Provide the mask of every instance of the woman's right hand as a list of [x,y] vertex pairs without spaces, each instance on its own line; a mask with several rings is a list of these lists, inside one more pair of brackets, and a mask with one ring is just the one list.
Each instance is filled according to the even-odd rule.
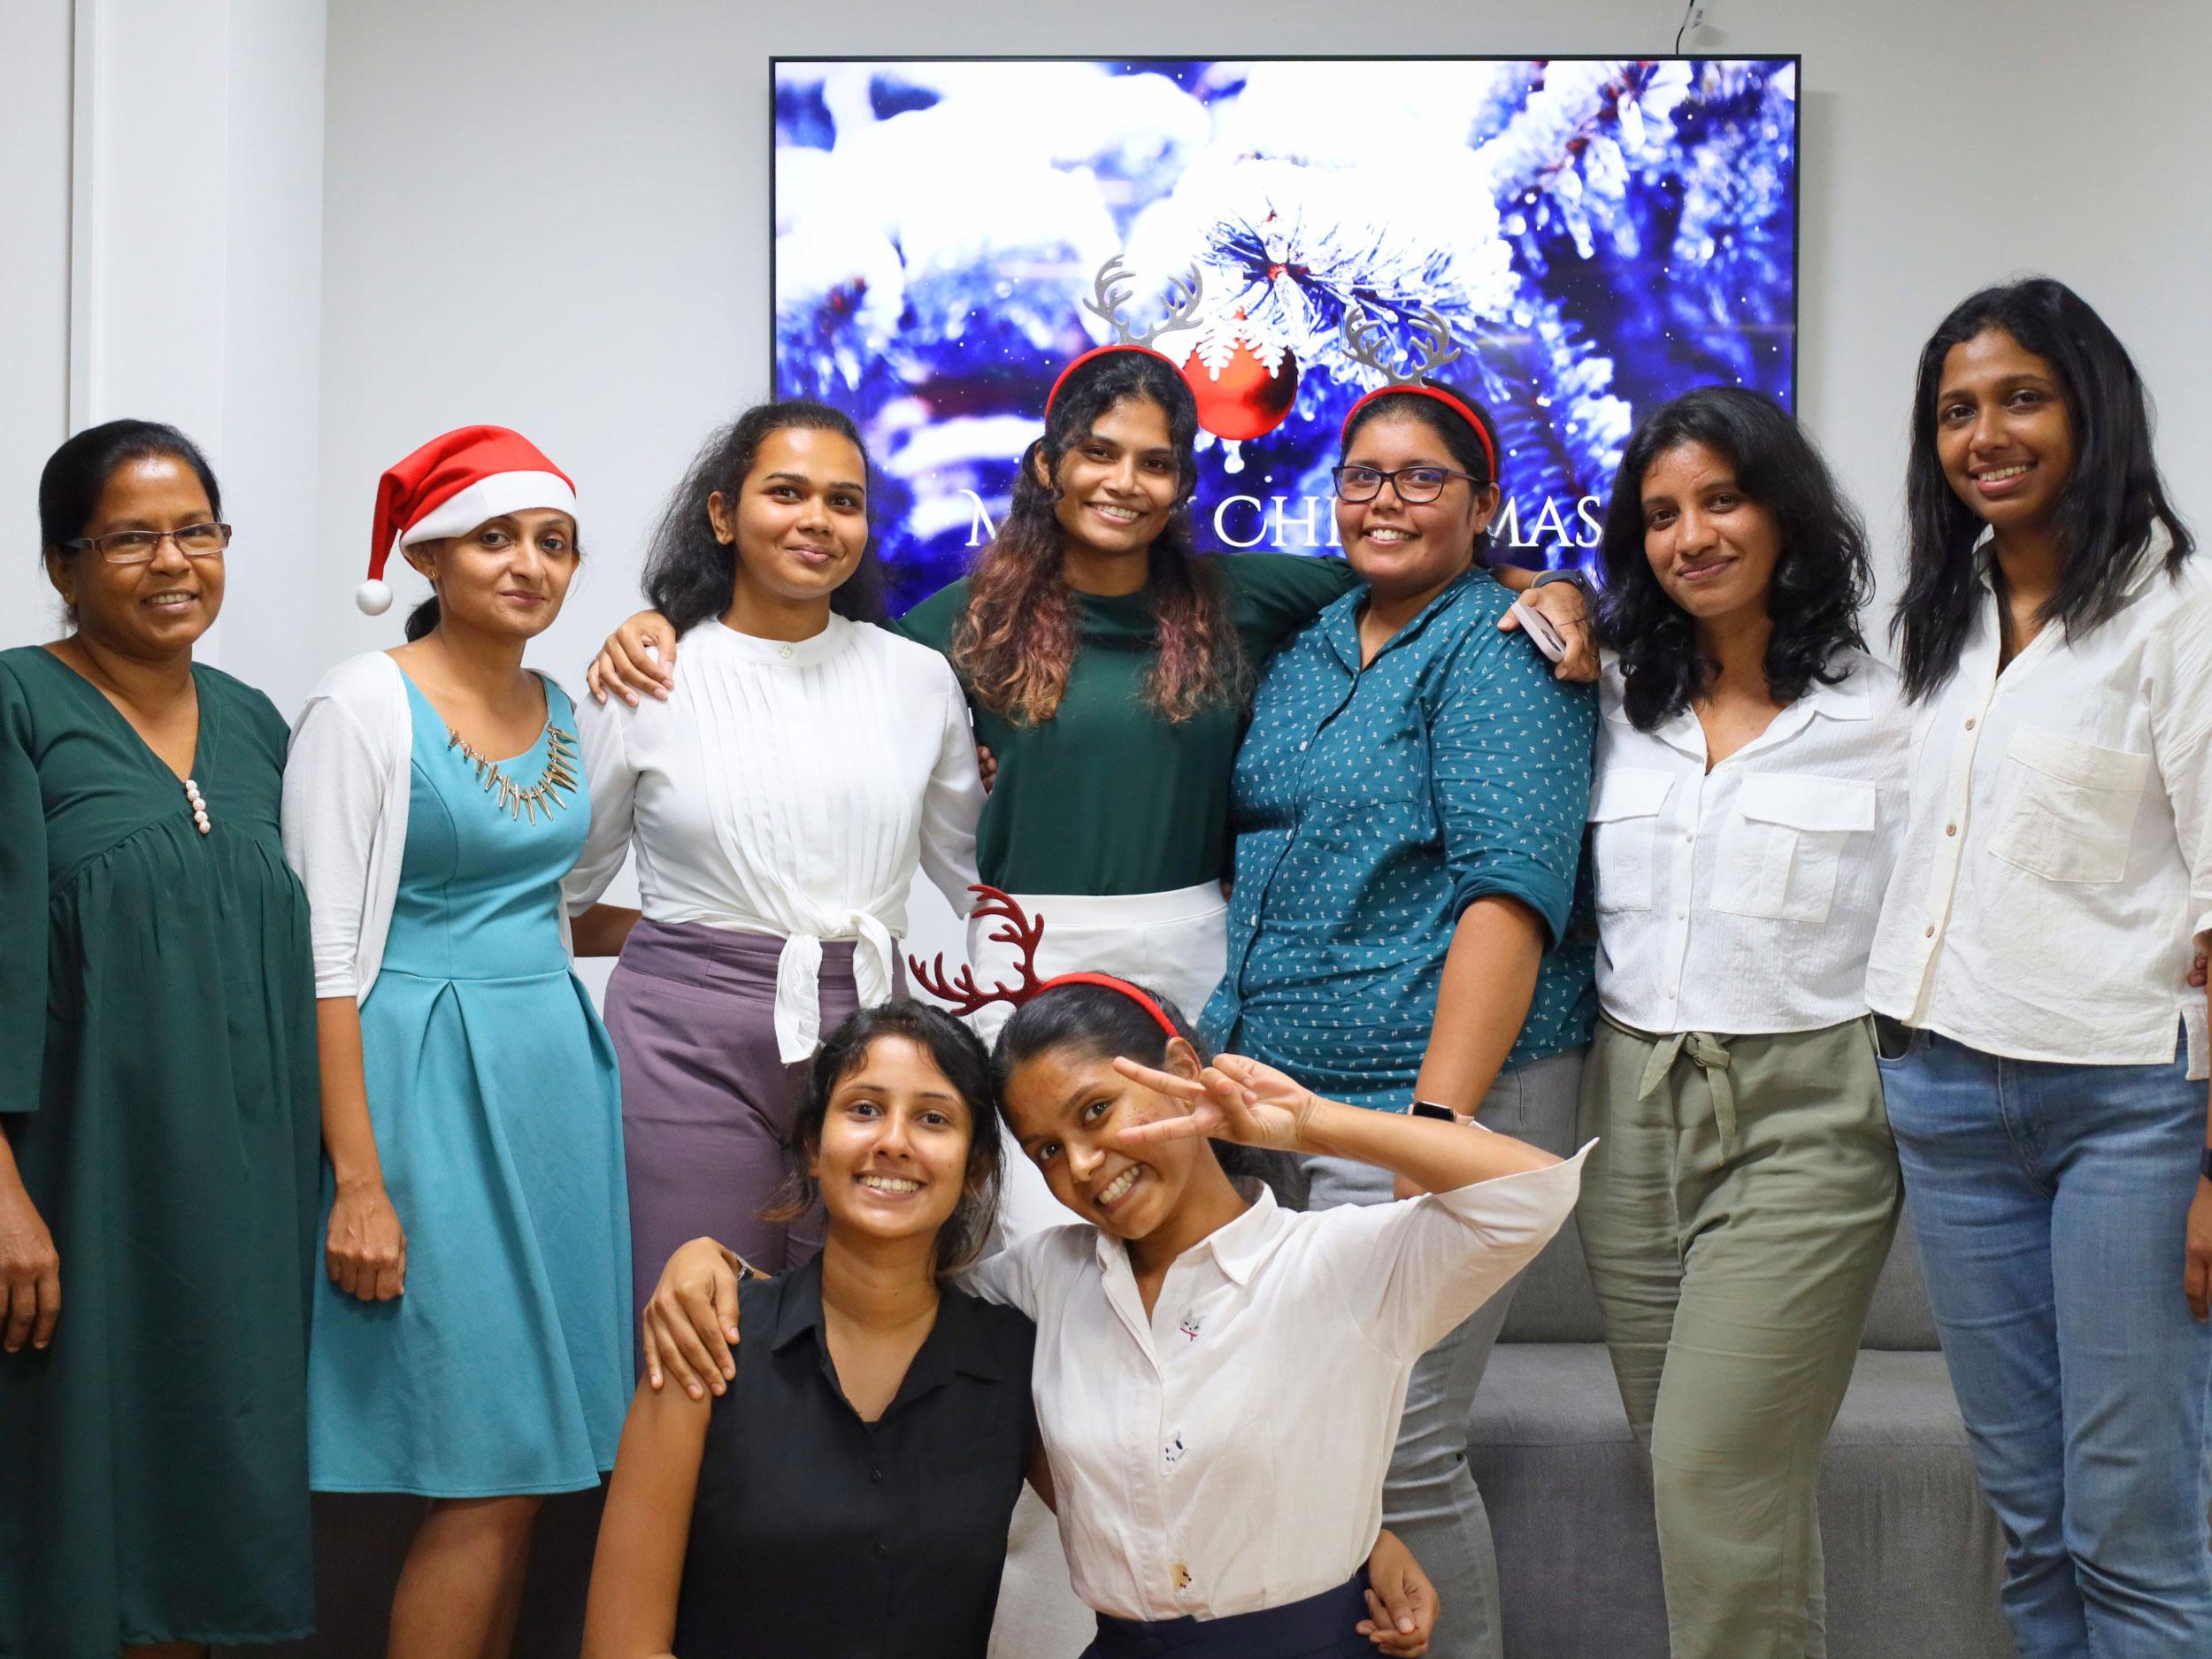
[[740,1340],[737,1289],[742,1260],[711,1239],[701,1236],[679,1248],[665,1264],[641,1314],[641,1351],[648,1386],[658,1392],[671,1375],[693,1400],[703,1399],[708,1390],[719,1396],[736,1372],[730,1348]]
[[619,693],[626,704],[637,707],[640,693],[664,701],[672,690],[676,646],[674,634],[665,617],[655,610],[634,613],[611,635],[587,671],[587,684],[596,700],[604,705],[611,692]]
[[332,1210],[326,1242],[326,1273],[346,1294],[365,1302],[388,1301],[403,1294],[406,1268],[406,1241],[403,1230],[381,1183],[340,1186]]
[[0,1335],[0,1349],[11,1355],[20,1351],[27,1342],[42,1351],[50,1344],[62,1304],[58,1255],[48,1227],[19,1181],[11,1179],[0,1192],[0,1318],[4,1318],[4,1333]]

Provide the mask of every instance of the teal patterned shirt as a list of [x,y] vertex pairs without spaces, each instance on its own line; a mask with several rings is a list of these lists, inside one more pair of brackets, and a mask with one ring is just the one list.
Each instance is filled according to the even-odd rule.
[[1444,963],[1460,914],[1478,898],[1504,895],[1533,910],[1548,933],[1533,1001],[1506,1069],[1586,1043],[1594,1012],[1590,947],[1569,939],[1590,783],[1596,703],[1591,687],[1563,685],[1522,636],[1496,629],[1513,596],[1479,567],[1448,586],[1362,669],[1356,625],[1363,587],[1334,602],[1281,651],[1263,677],[1234,772],[1230,809],[1235,841],[1226,971],[1201,1021],[1207,1040],[1282,1069],[1323,1095],[1379,1109],[1405,1110],[1429,1040]]

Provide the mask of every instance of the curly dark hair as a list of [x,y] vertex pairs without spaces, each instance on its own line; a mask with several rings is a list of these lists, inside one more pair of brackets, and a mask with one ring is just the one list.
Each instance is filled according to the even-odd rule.
[[[844,436],[859,451],[864,467],[872,471],[864,442],[851,418],[833,407],[808,400],[787,400],[757,404],[707,439],[664,510],[649,542],[642,582],[646,598],[679,634],[729,609],[734,586],[737,549],[717,540],[708,510],[709,497],[718,492],[729,502],[738,497],[764,442],[776,432],[794,428],[827,431]],[[883,617],[881,571],[872,537],[853,572],[831,595],[832,611],[854,621],[879,621]]]
[[1833,661],[1843,647],[1865,649],[1858,616],[1872,591],[1870,559],[1863,525],[1817,449],[1790,415],[1772,399],[1745,388],[1710,387],[1679,396],[1645,417],[1632,434],[1612,486],[1600,549],[1605,580],[1596,614],[1601,639],[1619,655],[1628,718],[1644,732],[1684,710],[1709,686],[1717,666],[1699,649],[1695,623],[1663,589],[1647,558],[1641,493],[1645,477],[1661,456],[1683,443],[1700,443],[1728,461],[1743,494],[1775,518],[1780,545],[1766,601],[1773,626],[1763,663],[1770,696],[1792,703],[1816,682],[1834,685],[1848,673]]
[[1979,569],[1974,550],[1986,526],[1950,487],[1936,449],[1937,399],[1948,351],[1988,330],[2001,330],[2052,367],[2072,429],[2075,461],[2054,506],[2052,528],[2063,556],[2058,584],[2040,612],[2041,621],[2059,623],[2070,635],[2088,631],[2113,615],[2155,524],[2170,536],[2165,568],[2172,575],[2194,549],[2193,539],[2170,505],[2154,456],[2149,396],[2126,349],[2096,311],[2063,283],[2040,276],[1981,289],[1950,311],[1924,347],[1917,369],[1907,480],[1909,546],[1906,583],[1890,622],[1907,696],[1917,702],[1950,679],[1979,603]]
[[1006,518],[971,572],[969,598],[954,630],[952,659],[984,706],[1017,724],[1033,725],[1053,718],[1066,687],[1078,642],[1074,605],[1064,572],[1066,533],[1056,516],[1059,490],[1039,480],[1038,472],[1056,480],[1064,456],[1110,410],[1126,401],[1150,401],[1165,413],[1179,469],[1179,501],[1149,550],[1149,575],[1157,628],[1157,654],[1143,684],[1147,703],[1169,723],[1181,723],[1218,700],[1240,701],[1249,691],[1250,670],[1233,618],[1225,584],[1217,567],[1194,551],[1187,507],[1196,483],[1194,397],[1179,373],[1162,357],[1134,349],[1105,352],[1072,371],[1050,404],[1043,434],[1023,456]]
[[[1048,988],[1020,1006],[999,1033],[993,1056],[994,1079],[1002,1113],[1005,1086],[1022,1065],[1048,1052],[1070,1050],[1085,1060],[1110,1060],[1119,1056],[1157,1069],[1165,1065],[1170,1038],[1140,1002],[1112,987],[1079,983]],[[1222,1141],[1208,1141],[1217,1159],[1233,1182],[1256,1181],[1270,1187],[1286,1208],[1303,1209],[1309,1192],[1302,1166],[1290,1155]],[[1149,987],[1137,986],[1165,1013],[1175,1032],[1207,1064],[1214,1057],[1175,1002]]]
[[819,1200],[818,1186],[809,1171],[809,1161],[819,1144],[830,1102],[838,1084],[864,1064],[870,1047],[880,1038],[902,1038],[923,1048],[966,1107],[971,1131],[966,1189],[935,1240],[934,1266],[941,1279],[970,1265],[980,1254],[996,1211],[1004,1156],[991,1063],[980,1040],[962,1023],[937,1007],[910,998],[901,997],[854,1011],[826,1037],[812,1059],[803,1098],[786,1142],[787,1177],[776,1198],[762,1213],[764,1219],[788,1221],[802,1216]]

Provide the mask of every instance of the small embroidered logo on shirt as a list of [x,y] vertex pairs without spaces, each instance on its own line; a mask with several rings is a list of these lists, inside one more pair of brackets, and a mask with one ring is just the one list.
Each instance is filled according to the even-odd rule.
[[1187,1339],[1194,1341],[1200,1334],[1201,1324],[1200,1317],[1195,1312],[1187,1313],[1180,1323],[1179,1329]]
[[1185,1563],[1179,1562],[1173,1564],[1172,1573],[1175,1587],[1179,1592],[1187,1590],[1194,1581],[1192,1575]]
[[1179,1434],[1164,1449],[1164,1460],[1165,1467],[1171,1469],[1176,1466],[1185,1454],[1185,1446]]

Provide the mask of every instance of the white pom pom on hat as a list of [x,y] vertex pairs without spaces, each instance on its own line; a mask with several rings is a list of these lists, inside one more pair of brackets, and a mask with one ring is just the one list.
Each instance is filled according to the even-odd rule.
[[366,615],[380,615],[390,607],[392,595],[382,576],[390,553],[398,547],[462,534],[491,518],[526,509],[544,508],[576,513],[573,482],[526,439],[510,429],[488,425],[457,428],[429,442],[384,473],[378,488],[367,579],[357,591],[356,603]]

